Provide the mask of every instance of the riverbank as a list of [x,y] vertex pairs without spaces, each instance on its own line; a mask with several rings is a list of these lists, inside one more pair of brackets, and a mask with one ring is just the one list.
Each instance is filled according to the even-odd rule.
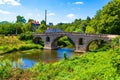
[[28,79],[35,80],[69,80],[94,80],[92,79],[97,80],[119,80],[120,78],[120,48],[118,48],[113,51],[114,50],[110,50],[98,52],[93,52],[87,53],[81,56],[73,57],[69,59],[64,59],[59,62],[58,62],[51,64],[45,64],[42,62],[38,63],[31,68],[29,69],[24,69],[14,68],[11,66],[11,62],[7,60],[5,61],[1,61],[0,64],[4,64],[2,65],[0,65],[0,78],[3,79],[13,80],[16,79],[23,80],[21,79],[30,80]]
[[19,40],[18,37],[19,36],[0,36],[0,54],[8,53],[16,51],[20,51],[32,49],[41,49],[44,47],[38,44],[35,44],[31,41],[33,40],[23,41]]

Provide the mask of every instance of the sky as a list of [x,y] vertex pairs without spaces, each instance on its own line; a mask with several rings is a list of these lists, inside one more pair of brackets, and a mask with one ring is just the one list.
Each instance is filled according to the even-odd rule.
[[24,17],[26,20],[31,19],[33,19],[40,22],[40,21],[45,19],[44,17],[45,13],[45,10],[47,10],[47,23],[52,22],[53,24],[62,23],[70,23],[72,22],[76,19],[86,19],[87,17],[88,16],[92,18],[96,13],[97,10],[102,9],[102,7],[106,5],[110,0],[0,0],[0,22],[3,21],[15,22],[16,20],[16,16],[21,15],[19,16],[24,16]]

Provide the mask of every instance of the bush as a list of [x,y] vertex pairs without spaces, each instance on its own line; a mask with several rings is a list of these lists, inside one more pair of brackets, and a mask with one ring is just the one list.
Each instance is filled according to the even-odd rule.
[[33,38],[32,33],[33,32],[25,32],[27,33],[22,33],[19,35],[19,39],[22,40],[29,40]]
[[13,47],[15,48],[12,48],[6,51],[6,53],[10,53],[16,51],[18,51],[17,48]]
[[9,76],[11,75],[12,65],[12,63],[8,60],[3,60],[5,61],[0,61],[0,80],[4,80],[5,79]]
[[36,49],[41,49],[43,47],[39,45],[23,45],[19,47],[19,50],[23,50]]

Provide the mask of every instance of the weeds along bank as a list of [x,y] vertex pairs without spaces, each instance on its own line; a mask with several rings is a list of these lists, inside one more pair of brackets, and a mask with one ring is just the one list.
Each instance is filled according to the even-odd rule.
[[0,54],[4,53],[8,53],[16,51],[26,50],[33,49],[40,49],[44,47],[38,44],[34,44],[32,41],[32,39],[30,40],[31,39],[26,40],[22,40],[18,39],[20,38],[20,34],[19,36],[6,36],[0,35]]
[[31,68],[30,69],[26,69],[12,68],[11,63],[11,62],[7,60],[1,61],[0,62],[0,77],[2,80],[6,79],[11,80],[17,79],[22,80],[22,79],[29,80],[119,80],[120,78],[120,48],[118,48],[113,51],[113,50],[97,52],[96,53],[94,52],[87,53],[84,55],[76,57],[73,57],[69,59],[64,59],[59,62],[58,62],[51,64],[38,63]]

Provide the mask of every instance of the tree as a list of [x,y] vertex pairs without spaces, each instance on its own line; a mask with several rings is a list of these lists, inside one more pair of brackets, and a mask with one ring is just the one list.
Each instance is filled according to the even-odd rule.
[[32,32],[33,30],[33,28],[31,22],[26,23],[22,28],[22,31],[25,32],[29,31]]
[[96,32],[101,33],[117,34],[120,34],[120,26],[119,28],[120,22],[120,0],[111,0],[107,5],[103,7],[103,9],[98,11],[96,15],[92,21],[92,25]]
[[26,22],[25,18],[22,16],[19,15],[15,18],[17,18],[16,23],[20,23],[19,22],[23,24],[27,23]]
[[92,20],[91,19],[88,15],[86,20],[88,21]]
[[17,19],[15,24],[16,28],[16,34],[21,33],[22,32],[22,28],[23,26],[26,22],[25,18],[22,16],[19,15],[16,17]]
[[23,25],[19,22],[17,23],[14,24],[14,25],[16,29],[16,34],[18,34],[22,33],[22,29]]
[[32,32],[33,30],[32,22],[34,22],[34,20],[33,19],[29,19],[27,23],[22,27],[22,31],[25,32],[29,31]]
[[28,22],[30,22],[35,21],[33,19],[29,19]]
[[46,23],[43,19],[41,22],[42,25],[43,23],[46,27]]
[[46,22],[43,20],[42,20],[40,25],[37,30],[37,32],[43,32],[47,29]]
[[15,29],[14,23],[4,22],[6,23],[0,23],[0,34],[6,34],[4,35],[11,34],[15,34],[16,27]]
[[93,27],[89,26],[87,26],[86,29],[86,31],[84,32],[89,33],[95,33],[95,31]]

